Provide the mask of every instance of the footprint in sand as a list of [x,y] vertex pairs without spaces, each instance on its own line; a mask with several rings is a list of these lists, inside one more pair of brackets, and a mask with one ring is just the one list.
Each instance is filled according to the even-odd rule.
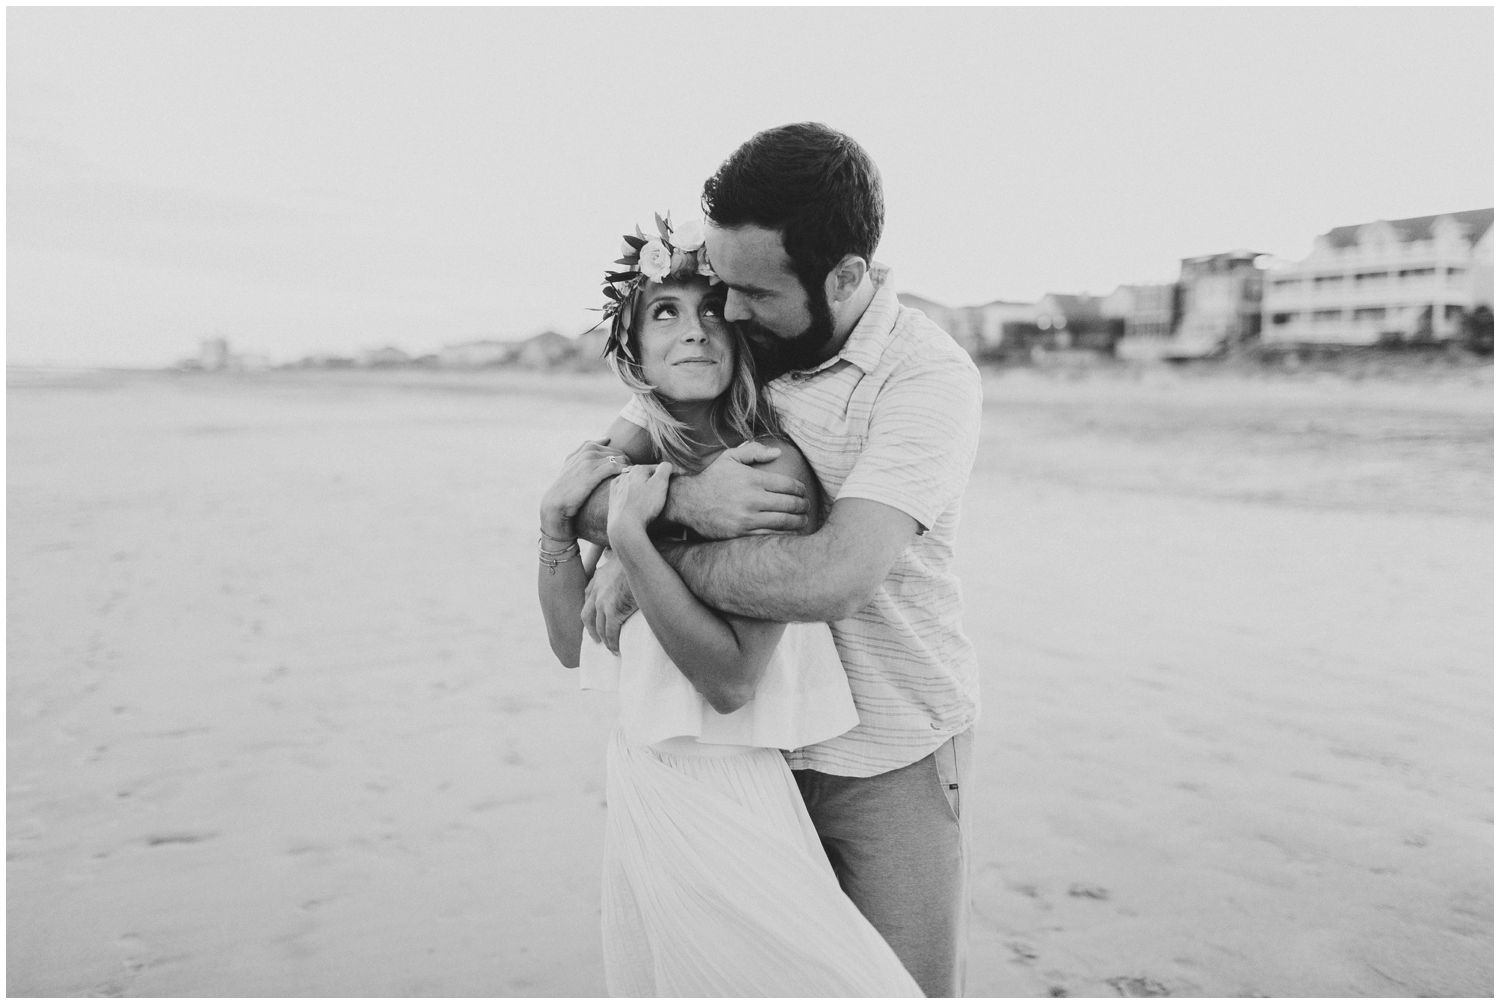
[[1103,981],[1110,986],[1122,997],[1166,997],[1171,996],[1170,990],[1157,981],[1144,977],[1115,977]]
[[149,847],[179,844],[194,844],[214,839],[218,834],[214,832],[174,832],[153,834],[144,838],[144,843]]
[[1073,883],[1068,890],[1068,896],[1075,898],[1085,898],[1102,901],[1110,900],[1110,893],[1106,888],[1086,885],[1081,883]]

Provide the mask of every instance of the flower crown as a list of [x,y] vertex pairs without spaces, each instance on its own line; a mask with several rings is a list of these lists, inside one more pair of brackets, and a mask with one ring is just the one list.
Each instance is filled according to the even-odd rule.
[[691,220],[673,228],[670,216],[654,215],[658,236],[649,237],[637,226],[634,235],[622,235],[621,255],[614,263],[625,268],[606,273],[603,289],[607,302],[603,309],[603,319],[612,321],[610,333],[605,345],[605,355],[620,353],[634,361],[628,346],[631,304],[640,286],[649,281],[660,283],[670,278],[706,277],[712,285],[720,281],[709,262],[704,241],[704,225],[702,220]]

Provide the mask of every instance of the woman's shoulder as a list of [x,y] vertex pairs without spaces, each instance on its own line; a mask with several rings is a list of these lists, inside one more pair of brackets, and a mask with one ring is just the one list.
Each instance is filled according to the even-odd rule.
[[762,465],[768,469],[787,474],[800,480],[815,482],[815,476],[805,456],[795,443],[785,437],[769,433],[765,433],[756,437],[755,441],[760,445],[777,448],[781,454],[775,459]]

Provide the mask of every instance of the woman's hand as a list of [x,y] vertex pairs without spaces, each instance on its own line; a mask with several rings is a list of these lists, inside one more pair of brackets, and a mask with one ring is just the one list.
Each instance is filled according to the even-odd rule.
[[540,508],[541,532],[559,541],[575,539],[574,519],[597,486],[607,478],[630,468],[629,458],[622,451],[609,449],[607,438],[585,441],[566,458],[561,472],[543,497]]
[[662,511],[666,503],[670,479],[673,469],[671,463],[664,462],[654,465],[640,465],[632,467],[620,475],[611,486],[608,523],[611,546],[620,549],[617,539],[643,539],[647,527]]

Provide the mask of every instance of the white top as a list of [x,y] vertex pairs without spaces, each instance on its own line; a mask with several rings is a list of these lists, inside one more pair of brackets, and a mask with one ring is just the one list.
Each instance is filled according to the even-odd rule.
[[747,746],[791,750],[838,736],[859,723],[848,682],[827,624],[820,623],[789,624],[770,659],[753,699],[730,715],[716,712],[677,668],[654,635],[644,615],[637,613],[626,621],[620,635],[620,657],[584,635],[580,658],[580,676],[582,689],[619,691],[620,725],[631,744],[652,745],[676,737],[690,737],[704,744]]

